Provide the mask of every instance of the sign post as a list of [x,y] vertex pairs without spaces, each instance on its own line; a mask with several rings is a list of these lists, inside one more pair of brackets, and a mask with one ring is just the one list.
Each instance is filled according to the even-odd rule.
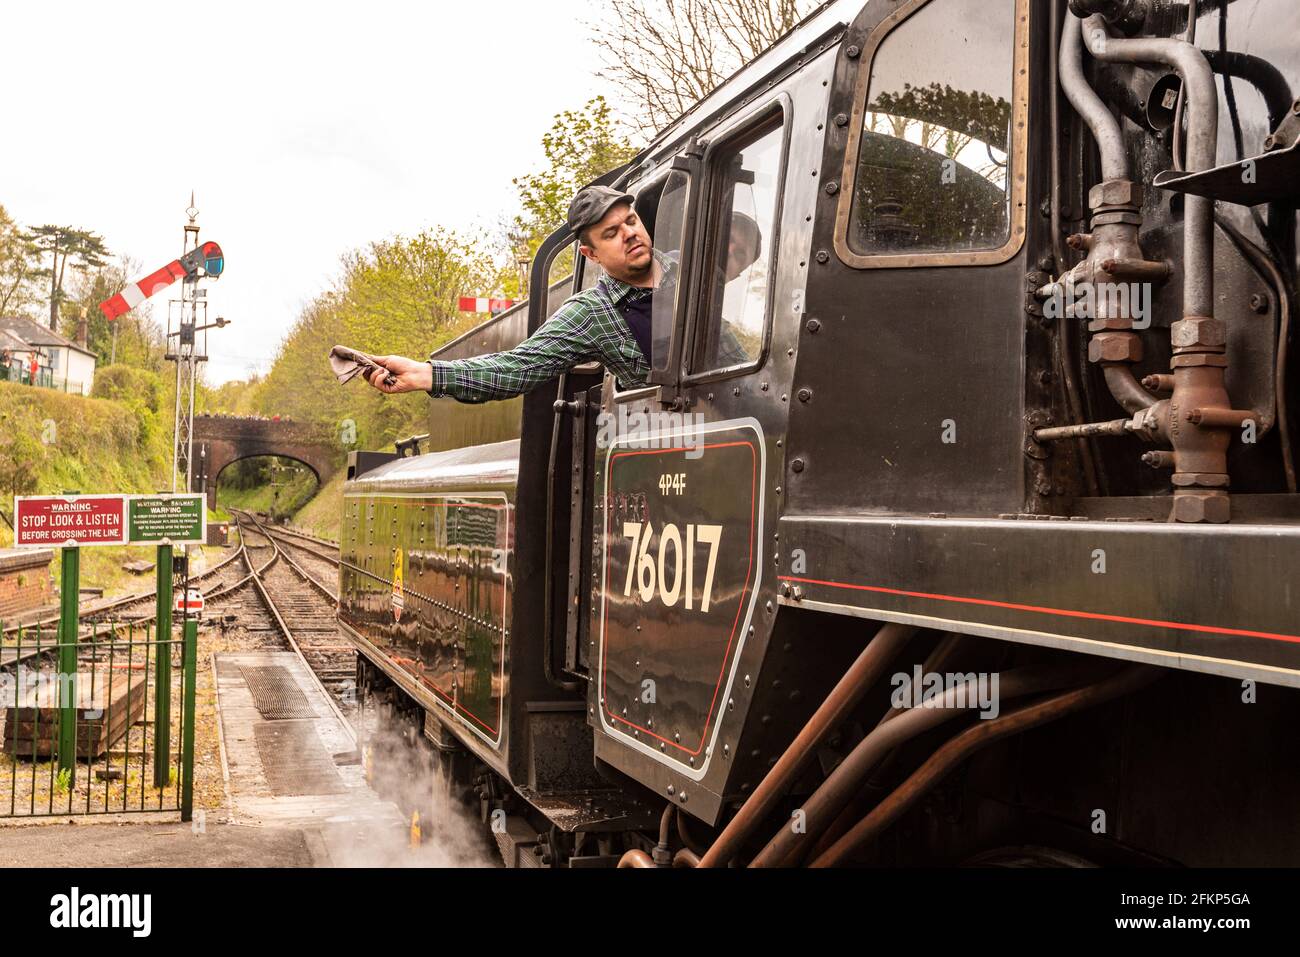
[[74,543],[62,548],[61,563],[59,645],[58,662],[58,692],[60,703],[58,742],[58,762],[60,775],[67,771],[69,791],[74,785],[76,757],[77,675],[78,666],[77,649],[79,626],[79,549]]
[[193,762],[195,727],[195,705],[197,654],[197,621],[188,618],[184,623],[182,714],[182,782],[181,802],[182,822],[192,821],[193,791]]
[[156,567],[155,693],[154,730],[154,786],[160,788],[166,787],[169,777],[171,654],[170,640],[172,632],[172,572],[173,550],[170,543],[160,543],[157,548]]

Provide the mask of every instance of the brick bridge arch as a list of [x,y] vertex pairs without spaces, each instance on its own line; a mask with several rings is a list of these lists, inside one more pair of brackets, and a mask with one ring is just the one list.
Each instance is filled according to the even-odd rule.
[[226,467],[239,460],[262,456],[277,456],[298,461],[312,470],[321,485],[341,466],[341,447],[330,439],[329,433],[317,427],[296,422],[261,418],[217,415],[195,415],[193,433],[196,488],[205,491],[209,507],[215,509],[218,477]]

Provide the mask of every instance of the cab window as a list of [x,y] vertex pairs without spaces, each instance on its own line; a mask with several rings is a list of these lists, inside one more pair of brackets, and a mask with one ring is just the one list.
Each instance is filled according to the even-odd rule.
[[863,257],[946,254],[998,250],[1010,241],[1014,213],[1012,120],[1018,62],[1017,0],[930,0],[884,36],[872,60],[858,148],[847,240],[852,252]]
[[699,274],[701,287],[705,292],[693,358],[689,366],[692,374],[750,366],[758,362],[763,351],[775,274],[778,216],[784,143],[782,117],[778,114],[717,148],[709,158],[708,227],[703,254],[704,270]]

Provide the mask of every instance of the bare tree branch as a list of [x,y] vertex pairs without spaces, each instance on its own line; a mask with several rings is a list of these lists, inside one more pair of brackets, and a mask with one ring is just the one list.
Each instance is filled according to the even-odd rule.
[[642,134],[651,135],[669,124],[790,30],[817,5],[817,0],[604,0],[602,14],[591,26],[604,64],[598,75],[617,87],[632,125]]

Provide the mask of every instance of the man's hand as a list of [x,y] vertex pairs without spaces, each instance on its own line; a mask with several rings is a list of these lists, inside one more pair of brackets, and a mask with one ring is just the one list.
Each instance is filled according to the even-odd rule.
[[[399,356],[377,356],[373,359],[383,368],[372,373],[368,380],[373,387],[386,394],[396,394],[417,391],[428,391],[432,386],[432,368],[428,362],[421,362]],[[387,372],[396,376],[397,381],[392,384],[386,384]]]

